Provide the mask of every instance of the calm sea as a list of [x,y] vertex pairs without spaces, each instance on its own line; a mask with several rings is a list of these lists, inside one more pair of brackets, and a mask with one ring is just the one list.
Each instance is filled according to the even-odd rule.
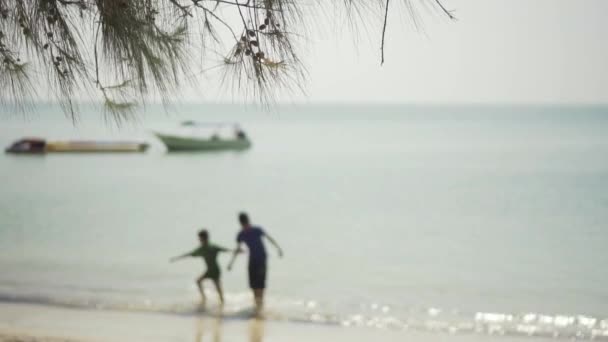
[[[168,112],[151,104],[138,120],[119,127],[105,121],[97,108],[85,106],[75,126],[57,107],[40,105],[26,116],[2,109],[0,117],[0,145],[4,147],[22,136],[37,136],[53,139],[142,139],[152,144],[148,153],[128,155],[61,155],[27,156],[0,155],[0,301],[23,302],[91,309],[135,310],[194,315],[198,298],[193,280],[204,270],[200,259],[170,264],[168,258],[195,248],[197,230],[206,226],[214,243],[233,248],[238,227],[236,214],[243,209],[284,246],[285,258],[279,259],[271,250],[268,311],[270,319],[384,329],[415,329],[467,334],[501,334],[608,339],[608,107],[517,107],[317,106],[307,105],[275,108],[270,112],[230,105],[182,105]],[[172,129],[185,120],[239,122],[253,140],[253,148],[244,152],[168,154],[150,131]],[[244,256],[231,273],[224,270],[223,280],[228,294],[227,312],[237,315],[251,306]],[[229,259],[225,254],[219,261],[225,266]],[[208,288],[212,304],[216,295]]]

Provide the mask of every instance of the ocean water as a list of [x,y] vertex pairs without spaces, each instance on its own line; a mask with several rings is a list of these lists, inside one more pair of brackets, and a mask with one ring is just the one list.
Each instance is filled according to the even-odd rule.
[[[152,145],[145,154],[13,156],[0,154],[0,301],[32,303],[90,309],[150,311],[184,315],[198,315],[195,279],[203,270],[202,260],[192,259],[170,264],[168,258],[195,248],[197,229],[208,228],[214,243],[233,248],[238,227],[236,214],[244,209],[284,247],[285,257],[280,260],[270,248],[267,318],[291,322],[340,325],[344,329],[420,330],[454,334],[511,335],[608,340],[608,107],[439,106],[434,107],[309,105],[278,107],[269,112],[235,105],[191,105],[182,105],[167,111],[151,104],[137,120],[118,127],[104,120],[98,108],[86,105],[75,126],[53,105],[38,105],[33,113],[25,116],[3,108],[0,117],[0,143],[2,147],[23,136],[39,136],[51,139],[143,139]],[[185,119],[239,122],[252,138],[253,148],[244,152],[167,154],[150,131],[171,129]],[[251,307],[251,297],[247,288],[245,256],[240,258],[232,272],[222,271],[227,298],[226,314],[237,317]],[[230,256],[222,255],[219,262],[225,267]],[[216,294],[207,286],[212,305]]]

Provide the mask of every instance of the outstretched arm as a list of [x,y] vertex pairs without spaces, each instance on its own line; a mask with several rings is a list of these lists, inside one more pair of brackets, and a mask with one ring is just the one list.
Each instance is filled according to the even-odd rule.
[[182,255],[173,257],[170,260],[170,262],[174,262],[184,258],[192,256],[192,252],[189,252]]
[[233,254],[231,259],[227,267],[228,270],[230,271],[238,255],[238,254],[242,252],[241,245],[241,243],[239,242],[236,247],[233,251]]
[[264,235],[271,243],[277,250],[278,255],[281,257],[283,256],[283,252],[281,248],[277,242],[271,236],[266,233],[264,233]]
[[218,247],[218,250],[221,252],[241,253],[243,252],[243,250],[238,248],[238,247],[234,249],[231,249],[223,247]]

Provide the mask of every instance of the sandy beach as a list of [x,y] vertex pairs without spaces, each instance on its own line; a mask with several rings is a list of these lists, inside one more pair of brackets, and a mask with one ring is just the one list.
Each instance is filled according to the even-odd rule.
[[[412,341],[435,342],[444,341],[448,336],[444,333],[386,330],[322,325],[318,324],[281,322],[250,319],[227,319],[204,317],[180,316],[161,314],[82,310],[24,304],[0,304],[0,342],[61,342],[130,341],[187,341],[202,342],[206,341],[221,342],[245,341],[252,342],[295,341],[338,341],[359,342],[376,340],[389,341]],[[449,338],[454,341],[483,341],[492,340],[490,336],[467,334],[450,334]],[[530,341],[526,337],[501,336],[501,341],[507,342]],[[549,340],[541,338],[534,338],[540,342]]]
[[[334,340],[340,336],[356,335],[337,327],[318,326],[312,325],[262,321],[253,319],[226,319],[207,317],[179,316],[162,314],[82,310],[24,304],[0,304],[0,341],[24,342],[121,341],[194,341],[198,342],[209,341],[249,341],[253,342],[270,341],[285,341]],[[361,341],[368,340],[364,337]]]
[[43,336],[32,336],[22,332],[4,332],[0,334],[0,341],[3,342],[76,342],[76,340],[66,338],[62,338]]

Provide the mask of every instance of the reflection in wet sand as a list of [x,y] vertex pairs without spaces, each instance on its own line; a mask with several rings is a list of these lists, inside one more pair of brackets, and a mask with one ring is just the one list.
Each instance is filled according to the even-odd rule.
[[249,329],[249,342],[261,342],[263,341],[264,331],[264,321],[261,319],[257,319],[255,318],[250,320]]
[[196,329],[195,342],[199,342],[208,341],[202,338],[205,334],[207,328],[212,337],[211,341],[216,342],[221,342],[221,336],[222,320],[221,316],[214,318],[202,318],[198,319]]
[[[196,323],[196,329],[195,342],[205,342],[209,341],[218,342],[222,342],[222,330],[223,326],[222,317],[208,318],[210,317],[200,317]],[[248,342],[263,342],[264,336],[264,320],[254,318],[249,321],[248,334]],[[205,337],[205,335],[212,336],[210,337]]]

